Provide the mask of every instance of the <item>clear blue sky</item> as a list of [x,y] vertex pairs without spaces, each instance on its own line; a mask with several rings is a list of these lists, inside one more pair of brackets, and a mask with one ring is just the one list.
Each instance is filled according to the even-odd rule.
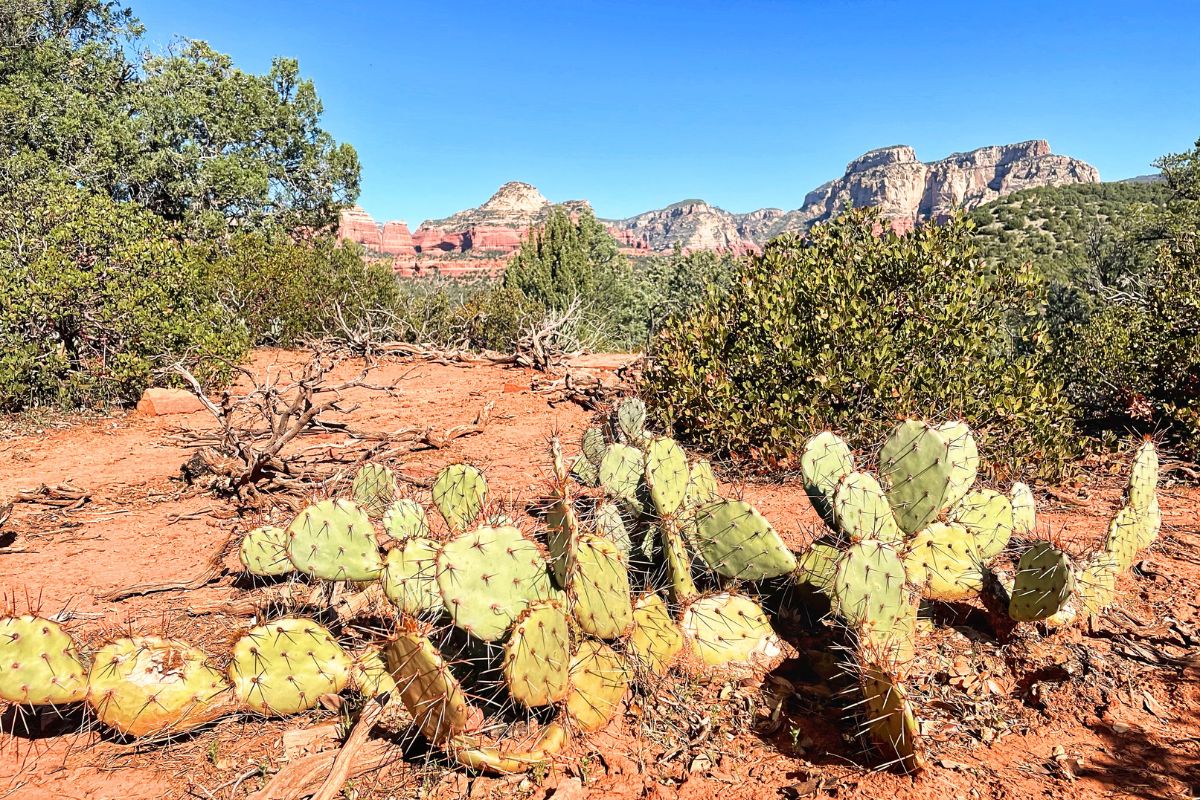
[[336,2],[130,0],[152,45],[165,46],[175,34],[206,40],[246,69],[264,72],[274,54],[296,57],[324,100],[326,129],[357,148],[364,168],[361,204],[379,220],[401,218],[412,224],[481,203],[505,180],[533,182],[552,201],[586,197],[601,216],[622,217],[693,196],[736,212],[767,206],[795,209],[810,189],[840,174],[848,161],[868,149],[896,143],[912,144],[923,161],[988,144],[1045,138],[1056,151],[1090,161],[1107,180],[1147,173],[1157,155],[1188,148],[1200,135],[1200,2],[1058,2],[850,2],[655,0]]

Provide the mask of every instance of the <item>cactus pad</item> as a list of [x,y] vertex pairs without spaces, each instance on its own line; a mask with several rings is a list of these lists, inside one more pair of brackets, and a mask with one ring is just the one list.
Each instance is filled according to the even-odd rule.
[[613,444],[607,450],[599,468],[599,482],[611,496],[631,502],[636,502],[637,491],[644,473],[644,461],[642,452],[631,446],[620,444]]
[[57,622],[36,616],[0,617],[0,700],[21,705],[56,705],[84,700],[87,690],[87,671],[81,662],[75,642]]
[[692,465],[686,493],[685,504],[692,508],[715,501],[719,497],[718,485],[710,462],[706,460],[700,460]]
[[688,605],[682,620],[682,629],[691,643],[693,652],[704,663],[711,666],[754,664],[773,660],[782,653],[781,643],[762,608],[752,600],[744,596],[726,593],[701,598]]
[[401,633],[384,648],[385,660],[396,684],[402,701],[424,736],[434,744],[441,744],[452,736],[468,731],[472,725],[472,710],[459,683],[437,649],[427,638],[415,633]]
[[403,541],[410,538],[419,538],[428,537],[430,532],[428,521],[425,509],[420,503],[410,499],[401,499],[393,502],[383,514],[382,522],[385,533],[392,539],[398,541]]
[[1010,497],[1013,514],[1013,532],[1026,537],[1034,532],[1036,523],[1036,503],[1032,492],[1028,486],[1021,482],[1015,482],[1012,487]]
[[906,612],[909,604],[904,592],[905,570],[892,545],[869,539],[853,545],[842,554],[831,590],[834,609],[852,628],[882,637],[895,628]]
[[228,695],[229,685],[222,673],[209,665],[204,652],[183,642],[152,637],[137,637],[115,640],[96,653],[89,679],[87,704],[100,722],[125,736],[143,737],[184,732],[214,720],[234,709]]
[[571,475],[582,485],[590,487],[595,487],[599,485],[599,472],[598,465],[592,462],[584,456],[580,456],[573,463],[571,469]]
[[925,423],[917,420],[907,420],[899,425],[887,439],[880,453],[880,471],[888,486],[887,499],[894,512],[896,521],[905,533],[911,535],[922,529],[935,519],[941,510],[958,500],[951,494],[952,472],[949,444],[942,434]]
[[612,541],[623,555],[628,555],[632,545],[629,530],[618,506],[610,502],[601,503],[596,509],[595,518],[595,527],[598,534]]
[[1115,600],[1116,580],[1121,570],[1117,561],[1113,556],[1101,550],[1091,556],[1075,579],[1075,593],[1084,614],[1090,616],[1100,613]]
[[632,621],[629,576],[625,560],[614,543],[601,537],[586,535],[579,538],[576,556],[575,570],[569,579],[568,590],[572,612],[581,629],[591,635],[603,639],[611,639],[621,635]]
[[839,560],[843,552],[831,544],[817,542],[813,544],[809,549],[800,555],[794,575],[796,581],[808,584],[818,591],[827,592],[835,577]]
[[859,680],[863,695],[862,715],[865,719],[864,731],[872,739],[888,761],[896,764],[906,772],[915,772],[923,769],[925,764],[920,745],[919,728],[903,687],[891,670],[878,665],[868,663],[859,665]]
[[229,676],[238,700],[248,708],[267,715],[288,715],[315,707],[321,695],[340,692],[348,685],[352,661],[326,628],[309,619],[292,617],[276,620],[252,629],[235,643],[229,670]]
[[1030,622],[1044,620],[1060,612],[1072,595],[1074,580],[1070,562],[1067,556],[1047,542],[1037,542],[1022,555],[1015,575],[1009,608],[1009,613],[1013,620]]
[[547,595],[549,579],[546,565],[536,545],[524,537],[516,527],[482,527],[460,535],[443,545],[437,556],[436,578],[444,606],[456,626],[486,641],[495,641],[503,637],[507,630],[533,600],[540,599]]
[[887,497],[874,477],[867,473],[853,472],[844,477],[835,488],[833,513],[839,529],[853,542],[872,540],[894,543],[900,542],[904,535],[897,523]]
[[620,401],[616,408],[617,427],[628,443],[636,447],[643,447],[648,441],[645,430],[647,414],[645,404],[639,398],[631,397]]
[[373,698],[381,695],[394,693],[398,688],[379,650],[370,649],[357,654],[353,659],[350,672],[349,687],[364,697]]
[[391,469],[382,465],[369,463],[363,465],[356,474],[352,483],[352,497],[355,503],[373,518],[382,517],[394,500],[398,490],[397,478]]
[[654,674],[663,674],[671,661],[683,647],[683,635],[671,617],[665,602],[656,594],[650,593],[638,600],[633,611],[633,627],[628,641],[630,650],[638,666]]
[[607,445],[602,429],[595,427],[586,430],[582,438],[581,447],[583,456],[597,469],[605,454]]
[[987,564],[1002,552],[1008,544],[1014,531],[1014,512],[1010,500],[1004,495],[989,489],[969,492],[955,507],[950,518],[965,528],[974,540],[976,555],[982,564]]
[[1159,467],[1159,458],[1155,447],[1152,441],[1147,440],[1139,449],[1135,457],[1131,471],[1127,491],[1128,503],[1143,514],[1149,510],[1151,503],[1156,497]]
[[370,581],[379,577],[383,567],[373,526],[368,516],[352,502],[340,500],[324,500],[304,509],[288,527],[287,555],[298,570],[318,578],[334,581]]
[[579,517],[573,504],[568,499],[558,499],[551,504],[546,514],[546,541],[549,558],[557,586],[566,588],[570,574],[574,568],[581,528]]
[[586,640],[581,643],[571,663],[569,675],[570,687],[565,711],[578,728],[584,731],[595,731],[603,727],[615,716],[628,689],[628,670],[625,660],[606,644],[595,640]]
[[804,446],[801,457],[801,466],[805,489],[814,507],[831,528],[836,525],[833,509],[834,496],[839,482],[854,471],[853,457],[849,446],[839,437],[830,431],[823,431],[808,439]]
[[557,604],[551,601],[532,603],[516,622],[504,647],[503,674],[511,696],[528,707],[544,706],[562,700],[567,696],[570,661],[570,637],[567,617]]
[[443,605],[436,578],[436,557],[439,549],[436,543],[427,538],[415,537],[405,540],[387,553],[384,570],[381,580],[385,594],[392,603],[403,612],[414,616],[441,612]]
[[432,500],[452,532],[462,532],[478,518],[488,495],[488,485],[484,474],[476,467],[464,464],[454,464],[446,467],[439,472],[432,486]]
[[960,502],[970,490],[977,478],[980,461],[976,441],[969,427],[964,422],[948,422],[939,426],[937,430],[947,444],[950,467],[950,479],[947,489],[947,494],[941,507],[942,512]]
[[945,601],[968,599],[979,594],[983,587],[982,565],[974,536],[960,523],[934,523],[917,533],[909,542],[902,562],[910,584],[924,588],[924,594],[931,599]]
[[1109,525],[1104,543],[1103,550],[1115,559],[1121,572],[1133,565],[1141,541],[1145,536],[1144,530],[1146,523],[1145,518],[1131,505],[1127,504],[1117,511]]
[[252,575],[263,577],[284,575],[294,571],[294,566],[287,555],[286,546],[289,534],[283,529],[272,526],[262,526],[249,532],[243,537],[239,549],[239,558],[246,572]]
[[675,513],[685,501],[690,475],[686,454],[675,441],[669,438],[661,437],[652,440],[647,447],[644,460],[646,484],[656,512],[661,517],[669,516]]
[[736,500],[721,500],[701,507],[696,512],[696,542],[701,555],[707,564],[724,577],[752,581],[775,577],[789,573],[796,568],[796,559],[766,519],[751,504]]

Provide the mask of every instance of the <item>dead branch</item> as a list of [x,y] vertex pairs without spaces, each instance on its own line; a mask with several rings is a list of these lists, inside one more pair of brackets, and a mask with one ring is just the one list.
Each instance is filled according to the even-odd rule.
[[343,787],[360,753],[369,741],[369,734],[381,717],[384,707],[383,703],[370,698],[363,709],[352,731],[335,757],[329,773],[324,782],[313,796],[311,800],[334,800]]
[[[318,789],[329,775],[342,752],[341,751],[315,754],[292,762],[278,772],[263,789],[249,796],[247,800],[293,800],[307,796]],[[347,758],[350,763],[344,767],[343,783],[383,767],[400,756],[395,743],[384,740],[369,740]]]

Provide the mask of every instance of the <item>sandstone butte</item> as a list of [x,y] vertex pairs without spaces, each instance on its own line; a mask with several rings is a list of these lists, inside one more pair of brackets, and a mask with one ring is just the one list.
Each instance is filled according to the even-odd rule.
[[[671,251],[676,245],[686,250],[760,251],[766,241],[784,232],[801,232],[852,207],[878,206],[897,231],[910,230],[918,221],[943,219],[957,209],[967,210],[1019,190],[1034,187],[1100,182],[1098,170],[1081,160],[1052,153],[1046,140],[1036,140],[1015,144],[984,147],[931,162],[921,162],[912,147],[899,145],[875,149],[851,161],[842,176],[809,192],[800,208],[788,212],[772,207],[737,215],[700,200],[688,200],[621,220],[603,220],[623,251],[632,255]],[[518,248],[531,228],[543,222],[553,205],[530,183],[507,182],[486,203],[442,219],[424,221],[413,233],[401,220],[379,224],[357,205],[341,213],[338,239],[358,242],[371,253],[391,260],[396,271],[404,275],[469,275],[502,273],[506,258]],[[573,212],[589,207],[587,201],[573,200],[561,204]]]

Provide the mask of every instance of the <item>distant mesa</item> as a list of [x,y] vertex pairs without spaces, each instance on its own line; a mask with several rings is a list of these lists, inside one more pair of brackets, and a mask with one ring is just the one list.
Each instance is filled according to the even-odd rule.
[[[1046,140],[1034,140],[1015,144],[984,147],[931,162],[921,162],[910,146],[898,145],[871,150],[850,162],[842,176],[809,192],[800,208],[787,212],[772,207],[737,215],[694,198],[624,219],[604,221],[624,251],[634,254],[669,252],[677,246],[687,250],[759,251],[769,239],[787,232],[802,232],[851,208],[876,205],[897,231],[909,230],[919,221],[944,219],[956,210],[968,210],[1025,188],[1100,182],[1098,170],[1083,161],[1052,153]],[[338,238],[358,242],[375,254],[392,257],[397,270],[405,274],[421,274],[435,268],[444,275],[502,271],[504,260],[519,247],[531,228],[543,222],[553,206],[533,185],[510,181],[483,204],[437,220],[426,220],[412,233],[404,222],[377,223],[359,206],[342,211]],[[574,211],[590,207],[586,200],[571,200],[561,204]]]

